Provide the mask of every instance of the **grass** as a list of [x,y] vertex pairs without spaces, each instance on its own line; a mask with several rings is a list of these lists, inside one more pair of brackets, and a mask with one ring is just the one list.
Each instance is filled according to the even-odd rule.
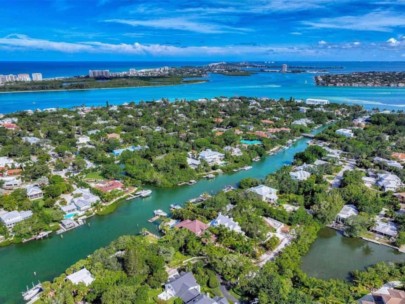
[[176,252],[173,257],[172,261],[169,263],[169,267],[173,268],[177,266],[180,266],[183,262],[184,261],[188,259],[189,257],[183,255],[179,252]]
[[111,214],[112,213],[117,209],[119,202],[120,201],[117,201],[109,205],[104,207],[99,211],[98,210],[97,215],[102,215],[102,216]]
[[89,172],[85,177],[85,179],[97,180],[101,180],[105,179],[101,176],[100,172],[96,171],[98,172]]

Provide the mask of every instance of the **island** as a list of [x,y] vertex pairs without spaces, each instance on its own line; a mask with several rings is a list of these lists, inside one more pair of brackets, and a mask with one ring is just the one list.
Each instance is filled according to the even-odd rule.
[[[295,155],[294,162],[261,179],[243,178],[236,187],[227,187],[214,195],[207,194],[196,200],[191,200],[180,206],[173,206],[170,217],[165,212],[160,215],[160,235],[154,234],[143,228],[141,235],[123,236],[76,263],[52,281],[43,282],[36,296],[37,303],[68,302],[111,303],[245,303],[357,303],[377,303],[381,297],[398,302],[405,297],[403,281],[405,274],[405,263],[379,263],[362,270],[354,270],[346,280],[325,280],[308,276],[301,268],[301,258],[307,253],[321,228],[328,226],[341,231],[348,237],[359,237],[388,246],[399,248],[405,244],[405,205],[403,160],[405,156],[405,130],[403,113],[391,113],[367,112],[358,107],[339,106],[333,109],[328,106],[317,112],[335,116],[335,122],[316,135],[306,150]],[[290,103],[276,103],[286,109]]]
[[355,73],[341,74],[329,74],[319,75],[315,76],[315,81],[317,86],[340,87],[398,87],[402,88],[405,87],[405,72],[353,72]]

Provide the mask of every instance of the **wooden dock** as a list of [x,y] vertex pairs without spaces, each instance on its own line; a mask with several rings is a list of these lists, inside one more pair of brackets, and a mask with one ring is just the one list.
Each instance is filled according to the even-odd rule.
[[159,219],[161,217],[158,215],[156,216],[155,216],[149,219],[148,222],[152,223],[153,222]]

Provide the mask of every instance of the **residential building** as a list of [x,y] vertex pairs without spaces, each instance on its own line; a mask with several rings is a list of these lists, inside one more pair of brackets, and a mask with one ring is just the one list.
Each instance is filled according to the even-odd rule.
[[20,81],[31,81],[30,75],[28,74],[18,74],[17,76],[17,80]]
[[296,125],[307,126],[309,124],[313,124],[313,121],[311,119],[305,118],[301,118],[303,119],[296,120],[292,122],[292,125]]
[[88,286],[94,281],[94,279],[90,272],[85,268],[75,272],[70,275],[69,275],[65,278],[70,281],[74,284],[76,285],[80,283],[82,283]]
[[226,146],[224,149],[225,152],[229,152],[232,156],[242,156],[243,154],[243,153],[239,147],[236,147]]
[[232,217],[229,217],[220,213],[219,213],[216,219],[211,222],[211,225],[214,227],[222,226],[230,230],[234,231],[238,233],[243,233],[243,232],[239,224],[235,221],[234,221]]
[[112,180],[110,181],[106,181],[98,184],[94,187],[96,188],[103,192],[110,192],[114,190],[123,190],[124,188],[124,184],[117,180]]
[[299,170],[299,171],[290,172],[290,177],[294,180],[300,181],[304,181],[308,179],[311,175],[309,172],[303,170]]
[[338,129],[337,131],[336,129],[336,134],[347,137],[347,138],[351,138],[354,137],[354,134],[352,130],[348,129]]
[[28,198],[31,200],[39,199],[43,198],[43,191],[36,185],[28,185],[26,189]]
[[330,103],[329,100],[323,99],[317,99],[309,98],[307,99],[306,99],[305,103],[309,105],[326,105]]
[[344,205],[343,207],[337,215],[335,221],[339,223],[344,223],[349,217],[356,216],[358,215],[358,211],[356,207],[353,205],[351,205],[347,204],[349,205]]
[[197,159],[193,157],[192,156],[189,152],[189,156],[186,159],[188,166],[193,169],[197,169],[200,164],[201,164],[200,160]]
[[177,277],[175,277],[167,283],[165,285],[165,291],[158,296],[159,299],[166,301],[174,297],[178,297],[184,301],[182,302],[188,303],[199,295],[200,295],[201,290],[200,286],[195,279],[191,272],[186,272],[188,273],[184,273]]
[[89,137],[85,135],[81,135],[83,136],[79,136],[77,139],[77,144],[79,145],[83,145],[88,143],[89,141],[90,143],[90,137]]
[[208,225],[198,220],[192,220],[194,221],[189,220],[185,220],[175,225],[175,227],[180,228],[184,228],[192,232],[197,236],[201,236],[209,227]]
[[89,77],[94,78],[109,78],[110,76],[110,71],[108,70],[89,70]]
[[36,137],[28,136],[26,137],[22,137],[22,139],[23,141],[32,145],[35,144],[39,144],[41,141],[41,139]]
[[393,174],[387,173],[383,173],[385,174],[378,174],[377,181],[377,186],[382,187],[385,192],[390,191],[396,192],[402,185],[401,179],[397,176]]
[[200,152],[199,157],[200,160],[205,161],[211,166],[213,165],[217,165],[221,164],[225,156],[225,155],[221,153],[216,151],[212,151],[211,149],[207,149],[207,150]]
[[401,162],[405,162],[405,153],[395,152],[391,154],[391,157],[396,159]]
[[378,157],[374,157],[373,161],[376,163],[382,163],[387,165],[388,166],[393,167],[399,169],[403,169],[403,167],[399,162],[392,160],[390,160]]
[[20,184],[22,183],[21,180],[13,177],[9,178],[5,178],[1,179],[4,181],[2,188],[6,190],[12,190],[17,188],[22,185]]
[[359,300],[359,304],[405,304],[405,291],[396,289],[388,289],[386,293],[374,292],[373,293],[366,296]]
[[398,231],[397,227],[394,222],[390,221],[383,221],[379,218],[377,218],[375,226],[372,227],[371,230],[372,231],[378,234],[388,237],[395,237],[398,235]]
[[72,199],[71,202],[72,203],[77,207],[77,210],[82,211],[88,210],[93,205],[100,200],[100,198],[90,192],[90,189],[84,188],[77,188],[72,194],[76,196],[79,195],[79,196]]
[[261,200],[273,203],[277,201],[278,197],[277,194],[277,190],[264,185],[258,185],[260,186],[253,187],[247,190],[249,192],[256,194]]
[[43,80],[42,73],[32,73],[32,80],[35,81],[41,81]]
[[72,204],[69,204],[65,206],[61,206],[60,209],[66,214],[72,214],[77,212],[77,208],[76,205],[71,203]]
[[16,224],[29,218],[33,215],[32,211],[20,211],[22,212],[16,211],[10,211],[12,212],[7,212],[0,215],[0,220],[8,229],[12,229],[15,225]]
[[61,225],[63,229],[68,230],[72,229],[78,226],[78,225],[74,220],[70,219],[64,219],[61,221]]
[[286,73],[288,68],[287,64],[282,64],[281,72],[284,73]]

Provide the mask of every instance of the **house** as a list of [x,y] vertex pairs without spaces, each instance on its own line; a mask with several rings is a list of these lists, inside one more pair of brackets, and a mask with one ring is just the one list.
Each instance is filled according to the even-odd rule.
[[393,174],[387,173],[383,174],[378,174],[377,182],[377,186],[382,187],[385,192],[390,191],[396,192],[402,185],[401,179],[397,176]]
[[77,144],[80,145],[84,145],[88,143],[89,141],[90,143],[90,138],[89,136],[81,135],[83,136],[79,136],[77,139]]
[[184,273],[177,277],[175,277],[165,284],[165,291],[157,296],[160,299],[166,301],[174,297],[178,297],[183,300],[183,302],[187,303],[199,296],[201,291],[200,286],[196,280],[191,272],[186,272],[188,273]]
[[405,304],[405,291],[401,290],[395,289],[395,287],[400,287],[402,284],[398,281],[394,281],[385,284],[377,290],[371,293],[366,295],[357,301],[360,304]]
[[299,112],[301,113],[305,113],[311,108],[307,107],[299,107]]
[[21,165],[17,163],[12,159],[8,157],[0,157],[0,169],[3,168],[9,168],[18,167]]
[[186,160],[189,167],[193,169],[197,169],[200,164],[201,164],[200,160],[196,159],[192,157],[187,157]]
[[103,192],[110,192],[114,190],[121,190],[125,187],[124,186],[120,181],[114,180],[110,180],[112,181],[106,181],[98,184],[94,187],[96,188]]
[[375,226],[372,227],[371,230],[372,231],[383,236],[390,237],[395,237],[398,235],[398,231],[397,227],[394,222],[390,221],[386,221],[388,222],[383,221],[379,218],[377,218]]
[[378,157],[376,157],[372,160],[376,163],[383,163],[387,165],[387,166],[394,167],[398,169],[403,169],[403,167],[399,162],[391,160],[385,159]]
[[80,188],[75,190],[72,194],[75,195],[81,195],[78,197],[76,197],[71,200],[71,203],[75,205],[79,211],[85,211],[91,208],[93,204],[94,204],[100,200],[101,199],[97,196],[91,193],[89,189],[84,188]]
[[215,227],[222,226],[232,231],[234,231],[238,233],[243,233],[243,232],[240,226],[237,222],[233,220],[233,218],[227,216],[220,213],[219,214],[216,219],[211,222],[211,226]]
[[354,134],[352,130],[348,129],[338,129],[337,131],[336,129],[336,134],[349,138],[355,137],[354,136]]
[[0,220],[6,227],[10,229],[14,227],[15,225],[16,224],[29,218],[33,215],[32,211],[20,211],[22,212],[16,211],[10,211],[12,212],[7,212],[0,215]]
[[66,214],[72,214],[77,212],[77,208],[75,204],[69,204],[65,206],[61,206],[60,209]]
[[343,207],[337,215],[335,221],[339,223],[344,223],[349,217],[356,216],[358,215],[358,211],[356,207],[353,205],[344,205]]
[[307,126],[309,124],[313,124],[313,121],[311,119],[305,118],[301,118],[303,119],[296,120],[292,122],[292,125],[296,125]]
[[309,98],[307,99],[306,99],[305,103],[308,105],[326,105],[330,103],[329,100],[323,99],[317,99]]
[[63,227],[65,230],[69,230],[74,228],[78,226],[78,225],[74,220],[70,219],[63,219],[61,222],[62,229]]
[[391,157],[396,159],[401,162],[405,162],[405,153],[404,153],[395,152],[391,154]]
[[14,130],[18,129],[18,126],[16,124],[12,123],[9,123],[7,122],[0,125],[1,126],[5,128],[6,129],[11,130],[15,131]]
[[277,193],[277,190],[264,185],[258,185],[260,186],[253,187],[247,190],[249,192],[251,192],[255,194],[263,201],[271,202],[272,203],[277,201],[278,197],[276,193]]
[[212,166],[213,165],[217,165],[221,164],[222,160],[224,159],[225,155],[221,153],[216,151],[212,151],[211,149],[208,149],[199,153],[199,159],[208,163],[208,165]]
[[107,139],[109,140],[114,139],[118,140],[120,139],[120,135],[116,133],[109,133],[111,134],[107,134]]
[[243,154],[243,153],[240,148],[236,147],[226,146],[224,149],[225,152],[229,152],[232,156],[242,156]]
[[300,171],[290,172],[290,177],[294,180],[300,181],[304,181],[308,179],[311,175],[309,172],[302,170],[298,170]]
[[2,188],[6,190],[12,190],[18,188],[21,184],[22,183],[20,179],[17,179],[13,177],[11,178],[5,178],[1,179],[4,181]]
[[180,228],[184,228],[194,233],[195,235],[200,236],[210,227],[208,225],[198,220],[192,220],[194,221],[189,220],[185,220],[175,225],[175,227]]
[[199,294],[199,295],[187,303],[188,304],[228,304],[229,302],[224,298],[220,297],[216,297],[213,299],[212,299],[206,295],[202,294]]
[[22,137],[23,142],[25,142],[31,144],[31,145],[38,144],[41,142],[41,139],[36,137]]
[[283,223],[272,218],[269,218],[265,217],[264,219],[269,226],[273,227],[278,234],[282,233],[283,227],[285,226],[284,223]]
[[26,189],[27,193],[27,197],[31,200],[34,200],[43,198],[43,191],[36,185],[28,185]]
[[80,283],[82,283],[88,286],[94,281],[94,279],[90,272],[85,268],[82,269],[72,274],[67,276],[66,279],[70,281],[74,284],[76,285]]

